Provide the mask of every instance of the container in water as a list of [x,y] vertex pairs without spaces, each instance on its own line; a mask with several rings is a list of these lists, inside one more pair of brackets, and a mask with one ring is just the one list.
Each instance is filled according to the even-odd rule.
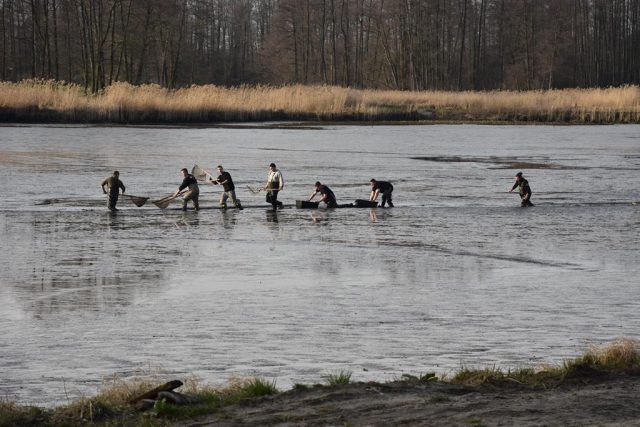
[[299,209],[317,209],[319,205],[319,202],[315,202],[302,200],[297,200],[296,203],[296,208]]
[[376,201],[372,201],[361,199],[356,199],[354,203],[355,207],[362,208],[374,208],[378,206],[378,202]]

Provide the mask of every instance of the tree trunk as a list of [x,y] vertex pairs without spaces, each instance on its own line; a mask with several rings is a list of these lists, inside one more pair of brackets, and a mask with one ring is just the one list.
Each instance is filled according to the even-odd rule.
[[57,10],[58,9],[57,0],[52,0],[52,11],[53,33],[53,39],[54,61],[54,76],[55,80],[60,80],[60,71],[59,48],[58,23]]
[[461,20],[461,46],[459,54],[458,69],[458,82],[457,86],[458,90],[462,90],[462,83],[463,65],[465,45],[466,35],[467,8],[468,0],[463,0],[463,10]]

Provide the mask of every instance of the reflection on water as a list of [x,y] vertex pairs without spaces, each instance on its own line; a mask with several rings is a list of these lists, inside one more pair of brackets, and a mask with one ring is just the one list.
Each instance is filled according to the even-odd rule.
[[[122,233],[144,235],[143,228],[159,226],[156,222],[127,221],[126,216],[109,213],[95,213],[44,212],[26,213],[9,212],[2,215],[5,225],[0,233],[3,243],[2,255],[3,263],[2,283],[13,287],[16,300],[25,305],[25,311],[39,316],[55,310],[71,310],[98,309],[105,305],[130,305],[133,295],[146,291],[156,291],[164,275],[164,266],[176,259],[188,255],[185,251],[167,247],[158,242],[146,241],[133,255],[127,243],[120,240]],[[141,269],[140,265],[153,265],[154,269]]]
[[272,223],[278,223],[278,216],[277,211],[273,210],[266,210],[266,221]]
[[[116,373],[125,377],[143,368],[161,366],[174,378],[194,373],[212,382],[222,382],[232,375],[259,375],[277,379],[281,388],[296,382],[315,382],[329,370],[351,369],[356,380],[384,379],[436,369],[445,372],[465,363],[511,367],[544,361],[553,362],[579,353],[590,340],[603,340],[622,335],[638,337],[640,234],[640,147],[637,126],[559,127],[426,126],[422,127],[331,127],[320,130],[65,128],[0,128],[0,162],[8,181],[0,190],[0,345],[1,393],[34,403],[60,403],[64,389],[71,398],[94,393],[102,378]],[[220,188],[202,185],[201,211],[159,210],[150,204],[138,209],[121,199],[118,214],[107,214],[98,183],[116,167],[131,194],[156,197],[175,190],[178,169],[196,163],[211,167],[221,162],[231,172],[246,210],[216,210]],[[393,209],[295,210],[294,200],[307,198],[316,179],[330,184],[341,204],[368,197],[370,178],[390,179],[396,187]],[[287,184],[280,198],[290,206],[274,212],[262,197],[241,189],[263,183],[271,161],[281,166]],[[517,195],[507,193],[516,171],[501,167],[522,167],[533,188],[534,209],[520,209]]]

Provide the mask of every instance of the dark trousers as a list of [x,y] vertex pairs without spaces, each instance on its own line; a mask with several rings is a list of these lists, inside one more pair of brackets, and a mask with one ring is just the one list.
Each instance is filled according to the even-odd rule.
[[389,206],[390,207],[394,207],[393,203],[392,202],[392,197],[393,187],[382,193],[382,196],[381,207],[384,207],[387,202]]
[[119,192],[116,192],[110,191],[108,195],[108,209],[114,211],[116,210],[116,207],[119,196]]
[[535,206],[531,203],[530,199],[528,200],[522,199],[521,203],[521,207],[531,207]]
[[187,205],[189,201],[192,201],[195,210],[199,210],[199,189],[190,189],[185,195],[184,193],[182,204],[182,208],[185,212],[187,209]]
[[337,202],[335,198],[329,198],[324,202],[326,203],[328,208],[337,208],[338,206]]
[[266,195],[266,202],[271,204],[275,211],[278,207],[282,208],[283,207],[283,203],[277,200],[278,196],[279,190],[269,190]]

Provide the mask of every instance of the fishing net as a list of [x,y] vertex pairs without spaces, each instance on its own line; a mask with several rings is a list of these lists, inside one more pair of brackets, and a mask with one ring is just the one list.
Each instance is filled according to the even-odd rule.
[[210,179],[216,179],[209,172],[202,168],[197,165],[194,165],[192,169],[192,174],[198,181],[205,182],[210,182]]
[[164,209],[168,207],[176,198],[176,196],[171,195],[159,200],[153,201],[152,202],[154,205],[162,209]]
[[263,190],[260,188],[254,188],[248,185],[247,184],[247,189],[253,194],[257,194],[261,192]]
[[129,195],[122,195],[122,197],[124,197],[128,199],[134,204],[138,207],[142,206],[147,202],[148,198],[146,197],[135,196]]

